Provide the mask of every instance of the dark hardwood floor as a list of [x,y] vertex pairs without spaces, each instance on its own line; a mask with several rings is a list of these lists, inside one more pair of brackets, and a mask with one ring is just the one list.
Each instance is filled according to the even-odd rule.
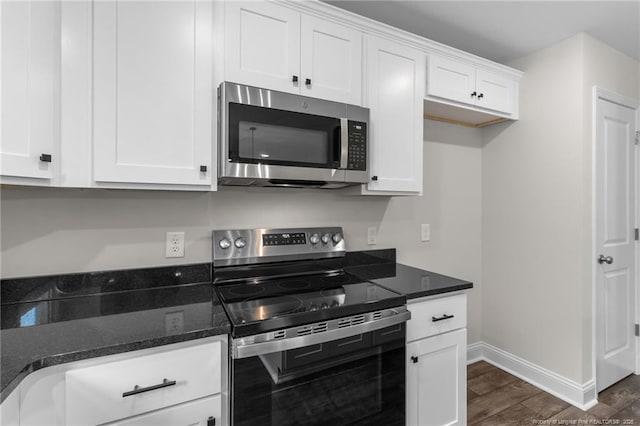
[[587,411],[582,411],[559,399],[484,361],[480,361],[467,366],[467,389],[468,425],[496,426],[501,425],[573,425],[640,425],[640,376],[632,375],[600,393],[597,405]]

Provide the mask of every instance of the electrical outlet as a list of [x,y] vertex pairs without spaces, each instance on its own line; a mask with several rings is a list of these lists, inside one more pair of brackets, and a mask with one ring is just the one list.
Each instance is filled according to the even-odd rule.
[[165,258],[184,257],[184,232],[166,232],[166,251]]
[[375,226],[372,226],[367,228],[367,243],[370,245],[375,245],[377,242],[377,230]]
[[178,334],[183,333],[184,329],[184,311],[178,311],[172,312],[165,313],[165,327],[166,335],[174,335]]
[[421,227],[421,240],[422,242],[429,241],[430,239],[430,225],[428,224],[422,224]]

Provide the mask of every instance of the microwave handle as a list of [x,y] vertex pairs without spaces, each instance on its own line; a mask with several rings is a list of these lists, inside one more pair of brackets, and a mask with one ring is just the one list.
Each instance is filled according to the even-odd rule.
[[348,118],[340,118],[340,127],[341,131],[340,134],[341,138],[340,143],[340,166],[339,164],[340,169],[347,169],[348,154],[349,142],[349,135]]

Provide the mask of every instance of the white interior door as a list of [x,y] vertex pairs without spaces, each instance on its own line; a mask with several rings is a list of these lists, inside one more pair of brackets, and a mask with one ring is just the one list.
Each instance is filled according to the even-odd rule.
[[636,282],[635,256],[636,244],[634,240],[635,228],[635,150],[636,110],[598,96],[596,102],[596,153],[595,160],[596,182],[595,192],[596,212],[596,227],[595,231],[596,245],[596,324],[596,385],[599,392],[635,371],[636,339],[634,335]]

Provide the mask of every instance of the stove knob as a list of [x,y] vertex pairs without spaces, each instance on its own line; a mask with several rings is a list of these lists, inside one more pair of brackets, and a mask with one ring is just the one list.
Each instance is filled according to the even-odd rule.
[[333,301],[331,304],[331,306],[332,308],[337,307],[341,306],[339,305],[341,304],[337,301]]
[[341,240],[342,242],[342,237],[341,233],[334,233],[332,237],[333,242],[336,244],[340,243]]
[[328,309],[329,307],[329,305],[325,302],[326,303],[322,303],[320,307],[320,309]]
[[231,244],[230,240],[227,238],[223,238],[223,239],[219,241],[219,246],[224,250],[230,248]]
[[331,237],[329,233],[325,233],[327,234],[322,235],[321,240],[323,244],[327,244],[329,242]]
[[317,305],[313,304],[311,306],[310,304],[309,311],[317,311],[318,309]]
[[319,236],[317,233],[313,233],[315,234],[310,235],[309,240],[312,245],[314,245],[318,243],[319,241]]
[[238,237],[240,238],[235,239],[234,243],[237,248],[241,248],[245,247],[246,243],[245,239],[242,237]]

